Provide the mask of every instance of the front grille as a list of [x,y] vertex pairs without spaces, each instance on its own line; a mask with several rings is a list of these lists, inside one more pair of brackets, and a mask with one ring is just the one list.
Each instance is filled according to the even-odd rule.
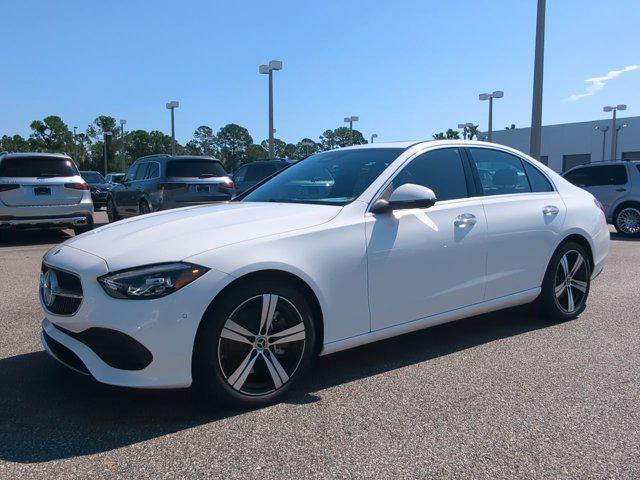
[[82,286],[79,277],[74,274],[61,270],[53,268],[43,264],[40,285],[40,296],[47,310],[56,315],[72,315],[79,309],[83,296]]

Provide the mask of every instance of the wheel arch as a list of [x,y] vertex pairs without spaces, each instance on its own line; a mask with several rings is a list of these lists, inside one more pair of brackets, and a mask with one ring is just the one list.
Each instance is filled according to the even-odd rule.
[[613,207],[611,217],[611,221],[615,224],[617,214],[621,209],[625,207],[634,206],[640,209],[640,199],[636,198],[625,198],[621,200]]
[[586,235],[577,232],[573,232],[564,237],[558,244],[554,250],[549,260],[550,260],[558,249],[563,245],[569,242],[574,242],[579,244],[586,252],[588,256],[587,260],[588,260],[591,271],[593,271],[595,263],[594,257],[593,248],[591,244]]
[[287,282],[297,286],[303,293],[309,302],[313,312],[313,319],[316,330],[316,334],[317,340],[315,349],[317,354],[321,352],[324,342],[324,319],[323,312],[320,301],[316,293],[309,283],[299,276],[291,272],[284,270],[271,268],[267,269],[255,270],[244,274],[236,278],[230,282],[221,289],[210,302],[200,320],[196,333],[193,345],[192,360],[192,364],[195,357],[195,349],[198,342],[198,338],[202,329],[204,319],[223,297],[225,293],[244,284],[252,282],[268,280],[279,280]]

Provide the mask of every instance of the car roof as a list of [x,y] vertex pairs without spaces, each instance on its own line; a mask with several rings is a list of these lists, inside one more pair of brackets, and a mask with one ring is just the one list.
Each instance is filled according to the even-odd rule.
[[344,149],[386,148],[401,148],[405,149],[422,144],[432,146],[461,146],[465,147],[480,146],[488,147],[509,148],[504,145],[489,142],[474,140],[455,139],[445,140],[433,140],[402,141],[384,142],[363,144],[344,147]]
[[640,160],[619,160],[615,161],[602,161],[585,164],[577,165],[562,173],[563,176],[570,172],[577,169],[581,168],[597,166],[621,165],[631,164],[635,165],[640,164]]
[[161,159],[170,160],[209,160],[218,162],[223,163],[218,159],[211,156],[185,155],[156,154],[139,157],[136,161],[156,159],[157,160]]
[[44,157],[42,158],[51,157],[69,159],[71,159],[71,157],[65,153],[43,152],[0,152],[0,159],[5,158],[12,158],[35,157]]
[[295,161],[290,159],[272,159],[268,160],[257,160],[245,163],[240,166],[251,165],[259,165],[266,164],[264,165],[287,163],[285,164],[295,163]]

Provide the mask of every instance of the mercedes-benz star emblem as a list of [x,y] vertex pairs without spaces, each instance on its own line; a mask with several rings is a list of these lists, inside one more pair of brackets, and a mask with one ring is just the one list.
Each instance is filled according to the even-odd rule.
[[56,295],[54,293],[57,288],[57,277],[54,271],[49,269],[44,272],[41,276],[40,282],[42,298],[46,306],[49,307],[54,303]]

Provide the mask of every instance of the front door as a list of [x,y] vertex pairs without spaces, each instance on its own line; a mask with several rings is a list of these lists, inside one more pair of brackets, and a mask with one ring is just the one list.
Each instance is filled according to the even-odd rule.
[[487,228],[481,198],[468,198],[473,187],[465,170],[460,150],[456,148],[445,148],[429,151],[414,158],[394,177],[388,192],[408,182],[432,188],[438,200],[432,208],[402,210],[381,214],[366,213],[368,279],[372,330],[377,330],[430,316],[481,302],[484,296]]

